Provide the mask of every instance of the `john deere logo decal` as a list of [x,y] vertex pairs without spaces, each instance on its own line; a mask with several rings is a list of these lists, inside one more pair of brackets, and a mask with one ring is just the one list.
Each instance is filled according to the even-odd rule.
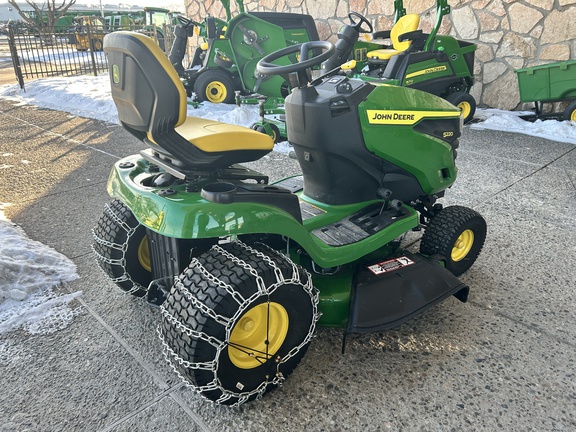
[[425,69],[411,73],[410,73],[406,75],[406,79],[411,78],[418,76],[430,74],[435,73],[442,72],[447,70],[447,67],[444,65],[434,67]]
[[368,123],[373,124],[386,124],[407,125],[411,125],[416,123],[424,118],[451,117],[458,118],[458,113],[454,111],[412,111],[390,110],[367,110]]
[[120,82],[120,76],[119,69],[117,65],[113,65],[112,70],[112,75],[113,81],[115,84],[119,84]]

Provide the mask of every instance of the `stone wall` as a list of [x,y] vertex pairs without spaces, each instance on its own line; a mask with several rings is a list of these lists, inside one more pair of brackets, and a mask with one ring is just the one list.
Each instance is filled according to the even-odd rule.
[[[463,40],[477,43],[475,70],[475,84],[471,93],[480,105],[504,109],[520,108],[517,81],[514,69],[576,58],[576,0],[449,0],[453,12],[445,18],[439,34],[449,34]],[[390,29],[393,23],[393,0],[265,0],[255,1],[245,0],[245,11],[272,11],[310,14],[315,18],[320,38],[335,42],[337,33],[342,24],[348,22],[347,16],[350,11],[355,11],[365,16],[373,23],[375,30]],[[435,22],[435,0],[404,0],[404,5],[408,13],[418,13],[421,17],[420,28],[425,32],[429,32]],[[226,17],[219,0],[185,0],[188,15],[198,21],[208,13],[214,16]]]

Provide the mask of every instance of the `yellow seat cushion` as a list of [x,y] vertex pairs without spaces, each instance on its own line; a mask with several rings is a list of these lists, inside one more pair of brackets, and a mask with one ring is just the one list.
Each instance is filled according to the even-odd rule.
[[376,58],[382,60],[388,60],[393,56],[401,52],[406,50],[410,47],[411,41],[409,40],[399,42],[399,36],[417,30],[419,25],[420,19],[419,15],[415,14],[407,14],[400,18],[393,27],[390,33],[390,38],[392,42],[393,49],[380,49],[371,51],[367,53],[368,58]]
[[[243,150],[257,150],[268,151],[273,149],[274,143],[273,139],[266,134],[241,126],[229,124],[202,118],[190,116],[186,118],[185,122],[175,129],[177,133],[201,150],[207,153]],[[152,141],[154,141],[151,136],[147,137]]]
[[374,58],[382,60],[388,60],[393,56],[399,53],[399,51],[392,49],[377,49],[379,50],[374,50],[367,53],[367,57],[370,58]]

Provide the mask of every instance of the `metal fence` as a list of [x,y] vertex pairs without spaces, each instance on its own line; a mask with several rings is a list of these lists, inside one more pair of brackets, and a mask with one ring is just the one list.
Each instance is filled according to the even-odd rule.
[[155,26],[134,26],[117,28],[86,25],[81,28],[76,27],[54,28],[54,32],[45,34],[33,33],[29,31],[24,33],[10,27],[8,33],[8,42],[15,73],[20,87],[24,90],[25,80],[43,77],[64,76],[91,74],[96,75],[108,70],[107,60],[102,49],[105,35],[118,30],[130,30],[144,33],[155,39],[164,52],[168,53],[174,38],[173,26],[165,25],[160,29]]

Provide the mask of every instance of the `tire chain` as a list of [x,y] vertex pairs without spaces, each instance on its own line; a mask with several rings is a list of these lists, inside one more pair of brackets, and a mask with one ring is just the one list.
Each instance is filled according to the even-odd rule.
[[[92,235],[94,242],[101,247],[120,251],[123,255],[118,259],[113,259],[102,254],[92,244],[92,249],[103,272],[109,277],[111,281],[120,286],[121,283],[128,282],[132,284],[132,288],[128,290],[121,287],[124,292],[128,294],[134,294],[141,291],[146,292],[147,288],[133,280],[126,268],[126,254],[129,241],[141,225],[138,223],[133,228],[125,222],[128,218],[126,212],[130,210],[120,201],[114,201],[111,205],[106,202],[103,214],[98,222],[98,226],[92,229]],[[117,237],[119,230],[124,230],[126,233],[126,241],[122,244],[111,242],[105,239],[98,231],[104,231],[104,235],[113,238]],[[122,275],[115,277],[113,276],[114,268],[121,268]]]
[[[271,257],[258,250],[239,241],[233,243],[273,268],[276,282],[267,287],[257,270],[248,263],[218,245],[213,246],[207,254],[219,254],[242,268],[255,278],[259,290],[246,299],[230,285],[219,279],[208,271],[197,259],[193,259],[189,267],[193,269],[196,275],[201,275],[205,281],[226,292],[238,303],[239,307],[235,314],[229,318],[217,314],[187,289],[179,277],[171,291],[180,291],[196,308],[195,320],[198,324],[198,315],[211,318],[225,326],[226,337],[223,341],[187,326],[171,313],[167,308],[176,308],[177,301],[161,307],[161,313],[173,328],[192,339],[203,340],[213,346],[217,350],[213,360],[209,362],[197,363],[185,360],[173,350],[163,333],[161,326],[158,327],[158,334],[164,349],[164,357],[179,377],[198,394],[205,397],[204,393],[217,390],[222,393],[216,403],[221,403],[238,398],[231,406],[238,406],[254,397],[259,400],[264,394],[270,384],[280,387],[285,379],[279,369],[282,364],[294,356],[312,340],[320,314],[318,310],[318,290],[312,285],[310,274],[305,270],[300,268],[287,257],[264,244],[258,244],[277,259],[290,264],[292,271],[291,277],[285,278],[281,270]],[[301,285],[310,297],[313,307],[313,318],[306,337],[299,345],[292,348],[277,364],[275,377],[270,381],[264,381],[255,389],[249,392],[232,392],[221,385],[217,375],[221,352],[227,347],[234,324],[258,297],[271,295],[276,289],[287,283]],[[215,377],[210,383],[201,386],[197,385],[182,375],[177,365],[186,368],[212,371]],[[304,285],[301,275],[307,280]]]

